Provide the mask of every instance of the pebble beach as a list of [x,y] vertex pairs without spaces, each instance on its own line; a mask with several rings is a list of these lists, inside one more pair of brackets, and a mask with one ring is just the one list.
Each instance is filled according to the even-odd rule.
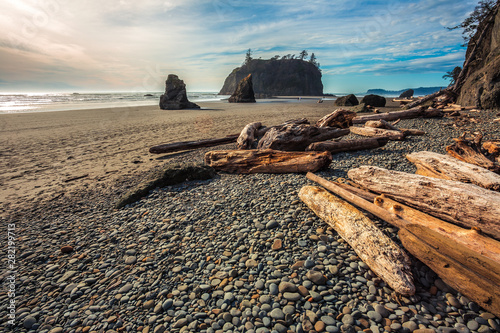
[[[142,199],[121,209],[112,208],[119,196],[155,169],[167,164],[184,163],[202,163],[206,151],[235,148],[234,144],[160,156],[147,153],[149,147],[156,144],[238,134],[246,123],[258,121],[271,126],[290,119],[306,117],[311,123],[336,109],[332,101],[303,100],[299,101],[279,101],[249,105],[232,105],[222,102],[201,102],[202,110],[166,111],[151,107],[140,107],[14,115],[1,115],[2,169],[0,176],[2,187],[2,235],[7,235],[8,225],[15,225],[15,298],[8,295],[12,285],[8,266],[7,241],[5,236],[1,254],[3,288],[0,292],[0,330],[7,332],[241,332],[274,333],[297,332],[446,332],[500,332],[500,320],[448,286],[427,266],[412,258],[416,295],[409,297],[398,296],[362,262],[351,247],[299,200],[298,193],[302,186],[313,184],[302,174],[270,174],[234,175],[221,173],[211,180],[187,182],[154,190]],[[382,148],[333,155],[332,165],[316,174],[330,180],[347,178],[347,170],[363,165],[373,165],[389,169],[414,173],[416,168],[404,158],[406,154],[425,150],[445,154],[445,147],[464,132],[482,132],[485,139],[500,138],[497,111],[461,112],[470,120],[458,122],[453,118],[403,120],[396,126],[423,130],[427,134],[389,143]],[[386,235],[399,244],[396,228],[366,213]],[[14,324],[9,324],[11,299],[15,299]],[[397,105],[390,105],[382,111],[398,110]],[[347,139],[360,137],[350,133]]]

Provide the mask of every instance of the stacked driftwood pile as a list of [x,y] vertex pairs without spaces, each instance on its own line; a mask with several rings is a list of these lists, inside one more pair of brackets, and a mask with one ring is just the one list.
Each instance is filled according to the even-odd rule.
[[[473,164],[462,161],[472,155],[466,153],[455,155],[444,155],[425,151],[407,155],[408,160],[417,165],[417,174],[412,174],[388,170],[372,166],[363,166],[349,171],[348,175],[357,187],[328,181],[311,173],[306,176],[344,199],[344,201],[323,189],[315,186],[304,186],[298,195],[314,212],[339,233],[355,250],[368,266],[396,291],[403,294],[410,294],[415,291],[409,261],[403,250],[381,233],[371,221],[351,204],[356,205],[400,229],[399,237],[405,249],[431,268],[448,284],[495,315],[500,316],[500,173],[497,168],[499,151],[498,141],[484,142],[482,150],[468,140],[462,138],[456,142],[475,150]],[[477,165],[484,162],[482,158],[489,160],[496,167],[489,170]],[[451,152],[456,152],[456,143],[446,148]]]

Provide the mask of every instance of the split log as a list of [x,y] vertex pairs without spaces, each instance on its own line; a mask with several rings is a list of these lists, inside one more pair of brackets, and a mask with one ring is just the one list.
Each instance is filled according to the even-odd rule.
[[[485,276],[493,274],[496,279],[500,279],[500,242],[493,239],[482,234],[476,229],[465,229],[434,217],[390,199],[383,195],[375,198],[374,203],[381,208],[396,215],[400,218],[408,223],[405,227],[409,225],[417,225],[427,229],[435,233],[434,237],[440,238],[443,243],[450,239],[457,243],[457,246],[449,246],[440,251],[469,267],[472,267]],[[385,221],[392,224],[389,220]]]
[[251,149],[256,137],[255,135],[257,131],[263,125],[259,122],[253,122],[255,123],[250,123],[245,126],[239,136],[237,140],[237,148],[240,149]]
[[309,145],[306,149],[306,151],[328,151],[332,153],[336,153],[349,151],[353,151],[378,148],[386,145],[389,139],[385,137],[378,137],[374,138],[355,140],[327,141],[316,142]]
[[354,126],[349,128],[351,132],[352,133],[363,136],[380,137],[385,137],[389,139],[390,140],[404,140],[405,136],[402,132],[398,131],[369,127],[354,127]]
[[376,227],[374,223],[353,206],[329,193],[324,189],[313,186],[304,186],[299,193],[300,199],[318,216],[335,230],[354,250],[361,259],[376,274],[398,293],[405,295],[413,295],[415,291],[411,269],[411,263],[406,253]]
[[500,175],[499,175],[484,168],[461,161],[450,156],[427,151],[423,151],[421,152],[413,153],[406,155],[407,159],[416,165],[417,169],[416,173],[423,176],[427,176],[442,179],[454,180],[466,183],[471,183],[482,187],[488,189],[496,191],[500,191]]
[[189,141],[177,142],[166,144],[159,145],[151,147],[149,150],[150,153],[157,154],[170,153],[179,151],[195,149],[205,147],[209,147],[221,145],[235,142],[239,136],[239,134],[235,134],[233,135],[229,135],[223,138],[211,139],[206,139],[195,141]]
[[427,230],[423,231],[418,228],[413,228],[409,229],[401,229],[399,232],[399,237],[406,249],[440,276],[446,283],[472,300],[485,309],[498,317],[500,314],[500,290],[498,282],[496,283],[478,274],[472,270],[453,259],[443,254],[442,249],[448,246],[442,243],[429,243],[422,241],[421,237],[427,233]]
[[334,111],[334,112],[323,117],[316,122],[316,127],[330,127],[345,128],[349,128],[352,124],[352,119],[356,117],[356,112],[348,110],[342,109],[338,109]]
[[216,170],[231,173],[239,173],[243,174],[258,173],[296,173],[312,171],[316,171],[328,166],[332,160],[332,155],[328,152],[289,152],[270,150],[225,150],[221,151],[213,151],[205,153],[205,163]]
[[421,107],[411,109],[378,114],[368,115],[355,117],[353,120],[353,124],[360,124],[365,123],[370,120],[378,120],[383,119],[387,121],[401,119],[411,119],[421,117],[427,118],[438,117],[442,117],[444,113],[437,109],[426,110],[425,108]]
[[271,149],[285,151],[304,151],[310,143],[324,141],[343,136],[349,134],[349,129],[341,129],[329,127],[318,127],[304,124],[298,125],[294,124],[290,124],[277,128],[272,128],[260,139],[257,149]]
[[459,160],[476,165],[489,170],[496,173],[500,174],[500,165],[488,159],[481,151],[481,146],[480,144],[482,136],[478,135],[474,141],[469,140],[464,138],[463,136],[459,138],[455,138],[453,144],[446,147],[446,150],[448,154]]
[[462,183],[457,181],[439,179],[402,172],[388,170],[372,166],[363,166],[348,171],[348,176],[357,183],[372,191],[385,194],[389,197],[430,214],[466,228],[476,227],[496,239],[500,240],[500,225],[499,221],[500,211],[500,193],[488,190],[475,185]]

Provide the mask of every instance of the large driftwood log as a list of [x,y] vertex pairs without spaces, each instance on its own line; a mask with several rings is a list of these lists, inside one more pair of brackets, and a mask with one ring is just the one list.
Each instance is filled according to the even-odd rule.
[[454,180],[466,183],[471,183],[491,190],[500,191],[500,175],[499,175],[484,168],[464,162],[450,156],[427,151],[420,152],[412,153],[406,156],[408,160],[416,165],[417,169],[416,173],[420,175],[443,179]]
[[149,149],[149,152],[155,154],[159,154],[175,152],[179,151],[195,149],[205,147],[210,147],[235,142],[239,136],[239,134],[234,134],[223,138],[211,139],[206,139],[195,141],[174,142],[174,143],[165,144],[154,146]]
[[309,124],[309,121],[305,118],[301,118],[297,119],[293,119],[286,121],[282,124],[269,127],[263,126],[257,130],[256,135],[255,133],[256,139],[259,139],[263,137],[265,133],[271,129],[281,128],[281,127],[292,124],[300,125],[301,124]]
[[434,109],[428,110],[422,107],[419,107],[411,109],[378,114],[359,116],[354,118],[353,121],[354,124],[362,124],[368,121],[373,120],[378,120],[383,119],[387,121],[391,120],[404,119],[409,119],[421,117],[429,118],[436,117],[442,117],[443,113],[439,110]]
[[353,151],[378,148],[386,145],[389,139],[385,137],[380,137],[376,138],[372,138],[356,140],[325,141],[321,142],[316,142],[309,145],[306,149],[306,151],[329,151],[332,153],[336,153],[349,151]]
[[239,136],[237,140],[237,148],[240,149],[251,149],[253,144],[255,140],[256,135],[255,135],[257,131],[263,125],[259,122],[253,122],[255,123],[250,123],[245,126]]
[[466,228],[476,227],[496,239],[500,239],[500,225],[499,221],[500,211],[500,193],[488,190],[475,185],[462,183],[457,181],[439,179],[384,169],[372,166],[364,166],[349,170],[348,176],[357,183],[372,191],[385,194],[389,197],[407,204],[432,215]]
[[374,223],[353,206],[329,193],[324,189],[313,186],[304,186],[299,193],[300,199],[324,221],[338,232],[341,237],[351,246],[358,255],[371,269],[376,274],[398,293],[405,295],[413,295],[415,291],[409,258],[404,251],[378,229]]
[[355,134],[363,136],[380,137],[385,137],[389,139],[390,140],[404,140],[405,136],[402,132],[398,131],[369,127],[358,127],[354,126],[349,128],[350,132]]
[[500,289],[498,281],[494,282],[478,274],[472,270],[453,259],[443,254],[442,249],[449,245],[441,243],[428,243],[422,240],[421,236],[426,234],[428,230],[424,231],[419,228],[413,228],[409,229],[401,229],[399,232],[399,237],[406,249],[435,272],[449,285],[480,305],[481,307],[498,316],[500,315]]
[[341,129],[329,127],[319,127],[302,124],[300,125],[291,124],[276,128],[272,128],[260,139],[257,149],[271,149],[285,151],[304,151],[308,145],[314,142],[324,141],[343,136],[349,134],[349,129]]
[[244,174],[255,173],[296,173],[312,171],[316,171],[328,166],[332,160],[332,155],[328,152],[289,152],[269,150],[225,150],[221,151],[213,151],[205,153],[205,163],[216,170],[231,173],[240,173]]
[[492,161],[485,156],[481,151],[481,147],[480,143],[482,138],[479,134],[474,141],[466,139],[463,137],[455,138],[453,144],[446,147],[446,150],[448,154],[464,162],[470,163],[487,169],[493,172],[500,174],[500,165]]
[[342,109],[338,109],[333,112],[323,117],[316,122],[316,127],[330,127],[345,128],[349,128],[352,124],[352,119],[356,117],[356,112],[348,110]]

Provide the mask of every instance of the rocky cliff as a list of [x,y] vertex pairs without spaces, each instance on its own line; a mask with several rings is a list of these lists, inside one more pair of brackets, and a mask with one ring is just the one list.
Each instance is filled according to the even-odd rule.
[[[464,105],[474,105],[478,107],[487,109],[500,108],[500,12],[497,7],[493,12],[481,22],[477,29],[478,33],[469,41],[466,53],[466,59],[468,59],[477,43],[477,47],[476,54],[468,68],[465,81],[461,88],[457,103]],[[481,39],[481,34],[484,29],[484,34]]]
[[222,88],[218,94],[229,95],[233,94],[239,82],[248,75],[252,73],[253,84],[253,88],[256,98],[263,98],[273,96],[321,96],[323,93],[323,85],[321,81],[321,72],[315,65],[309,62],[298,59],[284,59],[278,60],[272,59],[268,60],[256,59],[252,59],[247,63],[240,67],[234,69],[226,79]]

